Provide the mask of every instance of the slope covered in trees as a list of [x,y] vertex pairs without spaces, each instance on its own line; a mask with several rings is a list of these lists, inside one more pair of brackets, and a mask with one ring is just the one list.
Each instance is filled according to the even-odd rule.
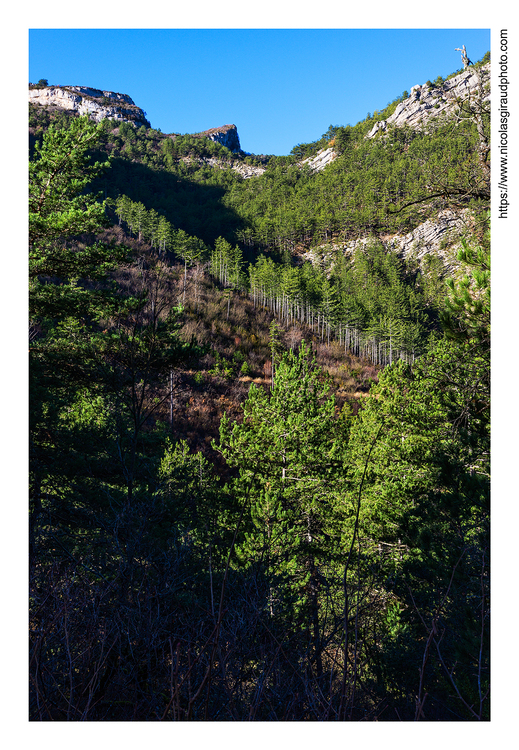
[[[231,168],[238,156],[205,139],[180,136],[32,110],[31,118],[30,203],[30,720],[389,721],[468,721],[489,720],[489,406],[490,287],[488,197],[469,186],[486,182],[480,130],[489,124],[465,108],[456,122],[440,122],[421,132],[395,129],[383,139],[365,139],[372,120],[330,131],[342,153],[324,172],[313,174],[295,161],[316,149],[300,146],[288,157],[271,158],[263,175],[246,180]],[[472,220],[458,256],[459,273],[446,281],[434,258],[422,266],[387,249],[383,236],[411,228],[444,207],[470,208]],[[341,240],[368,237],[352,256],[339,251]],[[301,254],[311,247],[322,263],[304,261]]]

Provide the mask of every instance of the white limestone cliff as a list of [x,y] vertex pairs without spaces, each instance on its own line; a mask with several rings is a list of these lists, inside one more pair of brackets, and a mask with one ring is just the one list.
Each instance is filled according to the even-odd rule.
[[29,88],[29,103],[45,106],[57,107],[63,109],[76,112],[80,115],[88,115],[92,120],[99,122],[105,119],[111,119],[123,122],[129,122],[138,127],[142,126],[151,127],[144,111],[136,106],[131,98],[127,95],[80,86],[50,86],[42,88]]
[[232,124],[226,125],[210,129],[196,134],[198,136],[203,136],[228,148],[232,152],[239,152],[241,149],[240,142],[236,125]]
[[[377,238],[387,249],[395,251],[405,259],[415,258],[419,264],[428,255],[432,254],[440,258],[444,265],[445,271],[452,271],[458,264],[456,259],[457,251],[461,245],[461,239],[469,228],[470,212],[466,209],[459,211],[454,211],[447,209],[438,213],[436,217],[427,220],[405,235],[395,234],[383,235]],[[352,241],[329,243],[318,246],[303,254],[302,258],[320,266],[330,267],[333,262],[333,256],[338,250],[348,256],[352,256],[356,249],[364,247],[373,241],[374,237],[362,237]]]
[[253,177],[261,175],[265,172],[265,168],[247,164],[239,160],[231,161],[224,160],[213,157],[183,157],[183,161],[187,163],[195,163],[203,165],[208,165],[215,168],[224,169],[231,169],[245,179],[249,179]]
[[[445,81],[442,85],[438,86],[424,84],[412,86],[410,96],[398,104],[393,114],[386,120],[377,122],[368,134],[369,139],[381,131],[385,132],[390,124],[399,127],[407,126],[416,128],[426,123],[432,118],[436,118],[452,111],[457,99],[465,99],[477,92],[479,82],[475,67],[469,67],[458,75]],[[480,68],[484,88],[490,82],[490,62]],[[484,92],[484,101],[490,101],[490,89]]]
[[[457,99],[465,99],[476,92],[479,84],[475,67],[470,67],[457,75],[445,81],[441,86],[415,85],[411,88],[410,96],[398,104],[393,114],[386,120],[376,122],[367,137],[372,138],[379,133],[384,133],[391,124],[397,127],[408,126],[412,128],[418,128],[434,118],[447,114],[452,111]],[[315,156],[305,159],[302,163],[308,165],[312,171],[321,171],[338,156],[332,145],[319,151]],[[484,88],[490,81],[490,62],[480,68]],[[490,92],[489,87],[484,94],[484,101],[490,101]]]
[[309,169],[313,172],[321,171],[338,156],[333,147],[328,147],[317,152],[314,156],[306,158],[302,162],[302,164],[308,165]]

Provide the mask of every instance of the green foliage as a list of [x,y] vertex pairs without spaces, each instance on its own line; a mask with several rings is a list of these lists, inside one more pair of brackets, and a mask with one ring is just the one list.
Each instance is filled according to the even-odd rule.
[[215,361],[214,366],[207,372],[211,375],[224,378],[228,380],[234,377],[235,373],[233,363],[228,361],[221,355],[217,352],[215,352]]
[[226,287],[241,288],[243,285],[243,277],[242,272],[243,258],[241,249],[238,245],[232,246],[225,238],[220,236],[216,239],[213,252],[211,252],[210,265],[212,275],[219,280],[222,285]]
[[95,308],[103,303],[103,295],[86,290],[80,281],[87,279],[101,280],[126,253],[124,249],[107,246],[97,242],[80,242],[80,237],[100,231],[107,223],[104,204],[100,202],[98,196],[88,191],[87,184],[109,164],[91,161],[89,152],[99,139],[100,129],[85,118],[72,119],[68,128],[50,126],[42,142],[36,142],[33,157],[29,165],[29,241],[30,315],[40,317],[67,315],[94,314]]
[[249,242],[271,252],[291,252],[296,244],[320,244],[332,238],[347,239],[373,232],[407,232],[425,219],[423,201],[428,200],[427,211],[448,207],[453,201],[467,205],[472,201],[484,206],[486,200],[481,185],[483,176],[477,150],[478,137],[476,125],[471,123],[455,128],[449,125],[440,125],[429,132],[397,128],[390,131],[385,141],[365,138],[369,125],[366,121],[355,126],[337,130],[335,139],[340,156],[322,172],[311,174],[300,168],[270,169],[261,176],[238,184],[225,196],[225,204],[243,219],[247,229],[241,234]]
[[213,546],[216,537],[222,541],[228,535],[225,526],[229,511],[225,504],[225,495],[218,491],[210,464],[201,452],[191,453],[186,442],[182,440],[173,445],[171,438],[166,438],[164,450],[158,469],[159,489],[158,493],[165,508],[165,513],[158,531],[164,546],[173,538],[179,541],[188,541],[193,545],[195,554],[203,557],[211,546],[213,562],[217,568],[225,560],[225,546]]
[[[384,369],[349,437],[351,455],[358,472],[364,471],[359,534],[386,550],[386,579],[398,601],[398,611],[407,613],[402,627],[391,624],[382,668],[386,682],[413,681],[407,665],[424,659],[420,674],[419,702],[428,691],[431,712],[448,703],[454,685],[458,699],[451,709],[457,719],[488,718],[487,702],[489,646],[488,629],[489,480],[490,426],[488,320],[479,307],[465,303],[463,292],[460,305],[451,303],[444,318],[452,326],[453,312],[463,324],[456,329],[463,334],[440,341],[411,368],[402,363]],[[481,291],[487,288],[488,276],[476,268],[475,275],[480,277]],[[427,662],[431,645],[440,659]],[[366,472],[365,456],[368,446],[373,446]],[[480,248],[463,254],[472,258],[481,254]],[[425,647],[416,647],[421,639],[429,637]]]
[[376,363],[387,364],[400,357],[412,359],[424,348],[429,335],[437,324],[437,299],[421,288],[418,276],[399,259],[396,253],[386,251],[380,244],[373,242],[358,249],[350,262],[339,252],[333,256],[331,269],[319,267],[306,262],[300,268],[277,263],[261,255],[255,266],[249,266],[249,281],[250,295],[254,301],[267,306],[285,323],[295,320],[306,323],[324,339],[334,338],[356,353],[371,357]]
[[442,323],[447,336],[454,339],[469,341],[477,339],[478,343],[489,348],[490,344],[490,238],[488,229],[485,235],[483,245],[470,244],[464,241],[458,255],[458,259],[468,272],[457,282],[453,279],[447,280],[448,295],[443,313],[441,317]]
[[[255,159],[268,167],[262,176],[244,180],[230,169],[230,155],[208,139],[191,136],[169,137],[151,129],[66,117],[50,126],[50,115],[32,116],[37,135],[30,167],[30,416],[31,716],[39,719],[362,720],[378,719],[479,720],[488,718],[489,395],[490,279],[488,233],[462,243],[460,276],[444,287],[439,261],[405,262],[375,239],[381,232],[406,232],[434,211],[454,204],[474,207],[485,219],[484,170],[478,151],[483,120],[423,129],[391,129],[379,140],[364,138],[374,121],[388,118],[401,98],[354,126],[332,126],[314,144],[299,144],[290,157]],[[188,268],[208,263],[212,277],[203,280],[226,315],[245,289],[270,330],[271,383],[252,383],[238,419],[226,413],[211,448],[209,429],[198,444],[190,428],[176,429],[175,409],[194,419],[188,395],[201,396],[201,419],[220,402],[228,406],[258,363],[237,337],[224,353],[214,344],[212,369],[197,363],[201,349],[178,338],[184,311],[176,306],[182,278],[170,259],[183,261],[185,294]],[[332,342],[383,367],[355,418],[347,404],[339,410],[332,387],[305,342],[284,352],[283,327],[307,327],[318,342]],[[140,255],[99,243],[95,236],[107,226],[108,206]],[[294,163],[331,142],[341,155],[323,172],[314,174]],[[350,259],[331,245],[373,235]],[[311,249],[315,263],[292,264],[292,254]],[[210,168],[204,160],[214,155],[224,168]]]
[[[101,497],[113,497],[116,507],[125,498],[130,505],[141,481],[140,467],[147,462],[143,429],[156,408],[155,389],[172,367],[193,350],[180,343],[176,335],[178,327],[172,304],[157,304],[163,269],[159,265],[148,273],[149,298],[146,293],[136,297],[125,295],[108,283],[106,274],[129,251],[88,241],[89,234],[105,225],[104,206],[86,191],[89,180],[99,172],[100,164],[89,165],[88,152],[98,140],[101,129],[82,117],[71,121],[69,129],[50,128],[30,165],[30,308],[34,324],[42,331],[32,343],[30,354],[31,393],[30,418],[33,474],[31,478],[32,538],[36,544],[36,521],[52,517],[58,507],[62,518],[51,523],[51,534],[82,527],[104,527]],[[40,543],[44,549],[48,541],[43,523]]]
[[98,230],[104,224],[104,209],[97,196],[87,193],[85,187],[109,162],[90,164],[89,151],[99,138],[99,129],[86,118],[72,120],[68,129],[58,129],[51,125],[42,143],[36,141],[34,155],[29,165],[29,240],[31,246],[47,245],[61,238]]
[[246,505],[250,516],[237,552],[243,565],[258,568],[268,585],[268,596],[264,606],[272,613],[277,610],[280,617],[315,617],[317,604],[313,587],[317,570],[336,554],[330,536],[335,516],[333,495],[326,490],[339,470],[347,436],[342,430],[337,430],[333,396],[304,341],[298,353],[287,353],[277,360],[273,386],[270,393],[251,384],[247,401],[243,404],[244,422],[232,424],[226,416],[221,423],[219,444],[215,446],[225,458],[228,465],[238,468],[239,476],[234,483],[234,490]]

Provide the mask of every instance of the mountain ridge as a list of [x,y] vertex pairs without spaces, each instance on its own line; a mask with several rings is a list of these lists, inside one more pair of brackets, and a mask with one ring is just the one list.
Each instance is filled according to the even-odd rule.
[[123,122],[128,122],[138,127],[143,126],[149,128],[151,125],[144,111],[136,105],[129,95],[82,86],[70,86],[43,86],[29,87],[29,103],[68,110],[76,112],[80,115],[88,115],[92,120],[99,122],[105,119],[111,119]]
[[[483,102],[490,102],[490,62],[478,67],[472,66],[458,74],[437,84],[429,81],[423,84],[417,84],[412,87],[410,95],[399,103],[394,111],[387,119],[377,120],[366,137],[370,139],[386,133],[390,127],[410,127],[414,129],[421,127],[442,116],[448,116],[459,99],[467,99],[475,94],[480,84],[478,72],[481,71],[481,83],[484,89]],[[314,172],[320,171],[333,161],[340,155],[338,150],[334,148],[333,143],[321,149],[314,155],[303,160],[303,164],[307,165]]]
[[[409,96],[398,103],[393,113],[385,119],[377,120],[366,137],[371,138],[386,133],[390,126],[419,128],[442,115],[447,115],[459,98],[466,99],[473,95],[481,84],[486,89],[483,101],[489,101],[490,63],[473,65],[446,79],[439,77],[433,82],[413,85]],[[97,122],[108,119],[131,123],[136,127],[152,127],[144,110],[138,107],[129,95],[79,85],[51,85],[29,84],[29,103],[70,110],[89,117]],[[205,137],[226,147],[233,153],[242,153],[237,126],[232,123],[193,133],[193,137]],[[313,171],[320,171],[337,158],[339,154],[332,139],[329,144],[301,162]],[[171,133],[173,137],[179,134]]]

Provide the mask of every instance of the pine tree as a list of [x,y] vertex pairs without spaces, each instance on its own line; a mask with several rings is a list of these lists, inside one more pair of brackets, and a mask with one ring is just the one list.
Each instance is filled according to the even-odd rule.
[[88,184],[107,167],[108,163],[92,162],[89,153],[100,139],[101,129],[87,118],[78,118],[71,121],[68,127],[59,129],[51,125],[41,142],[36,142],[34,155],[29,164],[29,278],[30,282],[29,311],[33,323],[46,317],[87,314],[92,315],[102,302],[103,295],[86,289],[80,280],[102,280],[116,262],[127,255],[126,249],[95,242],[81,242],[79,237],[96,232],[106,225],[105,206],[98,196],[88,191]]
[[246,568],[255,570],[266,586],[264,606],[272,615],[287,623],[304,622],[318,673],[322,673],[320,607],[318,591],[326,576],[326,567],[336,552],[333,545],[335,506],[335,495],[330,487],[342,468],[346,437],[336,422],[334,399],[307,346],[303,341],[298,353],[288,352],[278,360],[273,387],[269,392],[252,384],[245,404],[243,422],[232,425],[227,417],[222,418],[219,444],[214,446],[224,457],[230,467],[236,467],[240,474],[233,487],[242,503],[249,502],[249,522],[238,552]]
[[[386,684],[416,681],[417,705],[404,708],[417,718],[446,718],[446,711],[459,719],[483,719],[488,717],[489,655],[488,619],[490,442],[488,275],[483,251],[465,251],[473,262],[479,256],[475,272],[454,286],[443,317],[448,336],[430,348],[412,367],[401,362],[383,370],[352,430],[350,440],[350,456],[359,476],[364,473],[360,500],[359,535],[380,552],[380,576],[391,582],[391,596],[400,613],[398,627],[387,637],[385,654],[380,654],[380,668]],[[369,466],[364,462],[369,447]]]

